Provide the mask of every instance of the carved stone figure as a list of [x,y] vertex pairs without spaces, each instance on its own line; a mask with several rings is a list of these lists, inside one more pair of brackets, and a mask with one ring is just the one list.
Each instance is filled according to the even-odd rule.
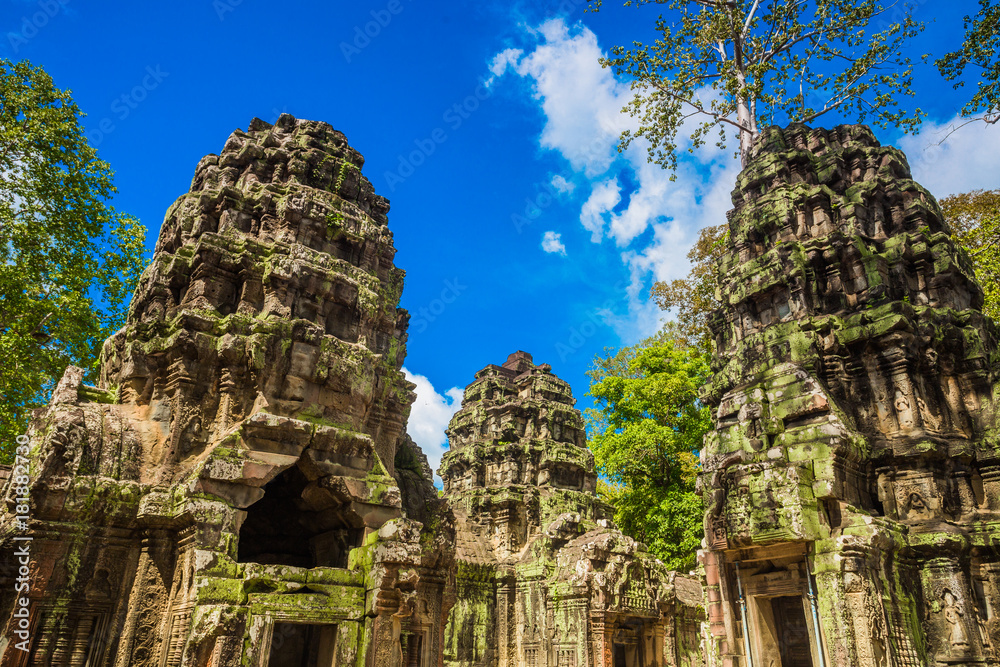
[[965,630],[963,617],[964,613],[959,605],[958,600],[949,589],[945,589],[942,595],[942,613],[946,622],[950,627],[948,638],[951,648],[956,651],[963,651],[968,648],[968,642]]

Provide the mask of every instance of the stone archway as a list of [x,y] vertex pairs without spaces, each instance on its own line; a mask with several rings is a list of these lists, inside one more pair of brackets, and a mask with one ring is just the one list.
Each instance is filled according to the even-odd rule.
[[309,480],[301,465],[297,464],[288,468],[263,487],[264,496],[248,507],[239,533],[238,562],[249,562],[310,568],[315,567],[347,568],[349,551],[360,545],[364,534],[364,524],[360,516],[351,509],[349,503],[339,501],[330,493],[325,493]]

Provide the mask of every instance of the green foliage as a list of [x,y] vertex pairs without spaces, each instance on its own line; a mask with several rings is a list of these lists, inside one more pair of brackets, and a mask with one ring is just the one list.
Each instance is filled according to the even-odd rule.
[[4,359],[0,388],[4,401],[0,408],[0,460],[9,459],[14,436],[23,433],[30,410],[44,404],[53,386],[69,363],[94,372],[103,340],[123,325],[128,302],[143,268],[144,229],[135,218],[115,212],[107,203],[114,191],[111,171],[87,142],[79,121],[82,115],[67,92],[56,88],[47,73],[25,62],[0,61],[0,352]]
[[[886,3],[881,0],[628,0],[625,5],[666,5],[666,12],[654,22],[658,37],[651,43],[633,42],[632,48],[616,46],[602,63],[630,79],[634,97],[624,109],[639,121],[639,129],[621,134],[621,150],[640,137],[648,141],[648,160],[676,170],[679,133],[688,129],[688,119],[695,119],[691,149],[703,146],[711,130],[718,129],[718,146],[726,146],[727,128],[738,133],[744,159],[761,127],[790,122],[809,123],[832,111],[880,126],[916,130],[922,115],[919,109],[911,113],[899,109],[898,98],[912,95],[912,62],[901,54],[903,43],[924,29],[906,7],[900,20],[889,19],[889,13],[900,1]],[[881,32],[868,29],[874,21],[887,25]],[[599,9],[602,0],[592,0],[591,9]]]
[[963,78],[967,67],[978,72],[977,90],[962,110],[962,116],[972,117],[979,113],[983,114],[980,118],[991,125],[1000,121],[1000,0],[980,0],[980,10],[975,17],[964,16],[965,39],[961,49],[947,54],[935,62],[942,75],[950,81],[956,81],[955,89],[965,86]]
[[1000,323],[1000,190],[977,191],[955,195],[942,199],[940,203],[947,219],[952,228],[955,240],[968,251],[973,263],[977,278],[985,293],[983,312]]
[[686,570],[694,565],[694,554],[701,544],[703,507],[701,498],[694,490],[702,438],[711,426],[709,410],[698,401],[698,389],[711,376],[707,356],[695,348],[677,344],[664,334],[596,360],[589,374],[592,381],[590,392],[597,408],[585,411],[592,435],[589,445],[594,452],[599,472],[607,479],[599,492],[615,506],[615,520],[623,531],[646,543],[652,552],[673,569]]

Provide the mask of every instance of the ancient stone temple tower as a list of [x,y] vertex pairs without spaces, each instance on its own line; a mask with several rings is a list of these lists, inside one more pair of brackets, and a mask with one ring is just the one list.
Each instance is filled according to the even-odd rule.
[[[167,212],[153,259],[134,297],[126,326],[104,344],[99,387],[82,386],[82,371],[70,368],[31,427],[30,514],[21,520],[13,515],[18,489],[10,485],[1,530],[6,554],[17,537],[32,536],[29,646],[3,653],[3,665],[146,667],[268,665],[434,665],[440,660],[443,625],[454,595],[448,576],[453,564],[452,520],[421,470],[420,455],[403,431],[413,394],[402,373],[408,315],[397,307],[404,282],[387,225],[388,204],[361,174],[363,159],[330,125],[282,116],[274,126],[255,120],[198,165],[191,187]],[[13,577],[5,570],[0,601],[7,636],[17,642]]]
[[531,355],[516,351],[502,366],[490,365],[477,373],[448,429],[450,449],[444,456],[440,473],[457,522],[458,593],[445,633],[445,665],[496,667],[638,667],[701,664],[699,625],[703,592],[699,580],[667,571],[642,545],[609,526],[609,509],[597,496],[593,456],[586,446],[583,420],[567,383],[555,376],[548,365],[534,365]]
[[965,255],[953,244],[936,201],[912,179],[902,153],[879,144],[865,127],[842,127],[829,131],[796,126],[764,131],[734,193],[727,250],[719,268],[723,305],[711,320],[717,344],[717,374],[704,396],[715,412],[716,430],[706,441],[702,457],[708,551],[702,555],[707,574],[712,663],[732,667],[997,665],[1000,645],[1000,524],[1000,463],[995,411],[999,362],[996,326],[981,314],[982,296]]

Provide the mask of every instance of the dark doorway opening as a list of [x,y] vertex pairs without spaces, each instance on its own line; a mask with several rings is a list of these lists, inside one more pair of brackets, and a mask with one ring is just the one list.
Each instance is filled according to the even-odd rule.
[[312,485],[298,466],[293,466],[279,475],[264,487],[264,497],[248,508],[246,517],[240,529],[238,548],[238,561],[309,568],[314,567],[347,567],[350,549],[360,546],[363,536],[363,526],[359,518],[331,497],[329,493]]
[[772,598],[771,604],[782,667],[813,667],[810,645],[809,630],[801,597],[793,597],[789,596]]
[[622,644],[614,644],[613,651],[613,659],[614,667],[627,667],[625,646]]
[[269,652],[268,667],[333,667],[336,630],[335,625],[313,625],[290,623],[275,623]]

